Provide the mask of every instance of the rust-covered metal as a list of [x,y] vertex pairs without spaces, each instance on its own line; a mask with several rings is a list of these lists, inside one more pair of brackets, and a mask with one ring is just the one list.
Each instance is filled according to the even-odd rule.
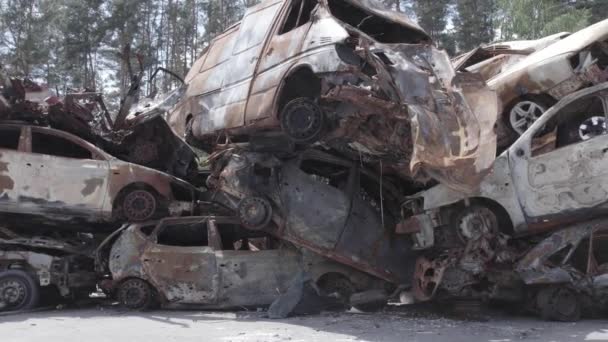
[[417,25],[401,13],[393,12],[372,1],[354,0],[267,0],[249,9],[241,22],[215,38],[186,76],[187,92],[168,119],[172,128],[179,134],[191,136],[203,147],[211,151],[216,144],[246,139],[271,131],[286,130],[289,106],[292,100],[301,98],[312,99],[323,113],[323,118],[313,123],[322,127],[322,132],[309,133],[307,142],[321,142],[352,158],[375,162],[382,161],[386,171],[407,178],[426,179],[430,176],[456,188],[469,189],[477,180],[474,176],[486,171],[494,157],[495,138],[493,128],[498,104],[495,96],[480,78],[457,76],[446,53],[434,47],[428,35]]
[[[608,247],[608,223],[605,218],[569,226],[562,230],[554,233],[533,247],[518,263],[515,267],[516,271],[534,295],[534,300],[531,304],[532,308],[546,318],[558,320],[576,320],[581,314],[592,315],[605,312],[608,301],[608,260],[606,252]],[[566,311],[563,303],[568,304]]]
[[382,287],[384,282],[306,251],[301,251],[284,244],[269,248],[260,249],[240,243],[244,239],[266,235],[241,228],[238,221],[231,217],[206,216],[202,217],[188,217],[126,226],[108,239],[100,246],[97,258],[99,269],[109,273],[110,278],[101,284],[108,290],[120,287],[125,280],[136,278],[148,282],[158,293],[162,302],[167,306],[192,305],[205,308],[226,308],[268,305],[285,292],[292,281],[299,274],[305,271],[315,283],[321,284],[328,274],[338,274],[351,282],[354,290],[365,290]]
[[607,156],[604,150],[608,137],[605,124],[608,113],[608,82],[569,95],[549,110],[522,136],[506,151],[497,158],[490,173],[480,181],[478,188],[471,193],[458,192],[443,185],[433,187],[409,198],[405,204],[414,209],[405,212],[404,219],[415,218],[426,225],[418,231],[429,231],[444,226],[454,225],[454,216],[465,208],[487,208],[495,217],[493,227],[503,233],[516,236],[533,234],[561,227],[566,224],[599,217],[605,214],[604,208],[608,198],[606,178]]
[[[179,88],[170,94],[158,97],[155,101],[145,100],[138,101],[141,79],[136,79],[118,114],[112,115],[105,106],[102,94],[88,89],[74,90],[61,98],[53,94],[46,86],[37,84],[27,79],[8,78],[0,68],[0,112],[0,122],[22,122],[43,127],[50,127],[71,133],[93,144],[117,158],[168,173],[180,178],[192,180],[196,175],[196,165],[197,157],[192,148],[176,135],[172,131],[162,115],[180,98]],[[114,125],[120,119],[121,125]]]
[[[130,195],[137,191],[147,192],[155,202],[149,217],[164,210],[168,210],[172,202],[185,202],[191,211],[197,198],[198,190],[188,183],[170,175],[138,165],[119,160],[86,141],[66,132],[37,126],[6,124],[0,126],[3,144],[0,148],[0,211],[5,215],[33,215],[64,221],[99,222],[112,222],[126,218],[137,218],[128,215]],[[134,198],[132,203],[134,210],[143,210]]]
[[[411,244],[407,237],[396,234],[396,219],[400,213],[397,204],[399,195],[389,182],[381,183],[379,174],[347,159],[310,149],[295,157],[281,160],[270,154],[241,151],[227,151],[216,157],[214,164],[216,168],[208,181],[213,201],[220,203],[236,211],[242,221],[260,223],[252,229],[262,230],[272,235],[359,270],[399,285],[410,285],[413,272],[415,259]],[[264,198],[273,210],[262,209],[266,206],[258,206],[259,210],[253,214],[241,205],[251,198]],[[269,221],[262,220],[261,210],[271,216]]]
[[[85,239],[65,238],[59,238],[55,239],[43,236],[29,236],[11,232],[3,227],[0,236],[0,275],[13,270],[18,270],[31,276],[40,288],[55,288],[60,296],[74,298],[79,295],[87,294],[95,291],[98,276],[95,272],[92,252],[94,248],[93,241]],[[5,296],[11,297],[10,293],[0,292],[0,311],[13,309]],[[15,291],[5,281],[3,291]]]

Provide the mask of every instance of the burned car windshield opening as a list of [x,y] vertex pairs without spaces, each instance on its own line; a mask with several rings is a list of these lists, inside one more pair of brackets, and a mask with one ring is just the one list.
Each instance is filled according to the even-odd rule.
[[328,2],[331,13],[338,19],[357,29],[362,31],[379,42],[384,43],[399,43],[414,44],[428,42],[428,37],[417,31],[403,26],[389,20],[368,12],[344,0],[330,0]]
[[279,34],[283,34],[291,31],[309,22],[311,18],[311,13],[318,3],[316,0],[299,0],[293,2],[291,6],[289,14]]

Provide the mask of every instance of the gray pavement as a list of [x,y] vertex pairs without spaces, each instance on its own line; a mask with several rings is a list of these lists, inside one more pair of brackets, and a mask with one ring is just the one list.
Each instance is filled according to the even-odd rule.
[[398,341],[468,342],[475,341],[500,342],[521,341],[552,341],[559,342],[582,341],[608,341],[608,320],[586,320],[575,323],[561,323],[547,322],[531,317],[510,317],[502,315],[491,315],[482,320],[461,320],[430,313],[422,313],[400,308],[374,314],[367,314],[351,312],[341,313],[323,313],[318,315],[277,320],[268,320],[261,312],[246,312],[157,311],[141,313],[126,312],[112,307],[57,310],[6,316],[0,316],[0,341],[5,342],[99,342],[140,341],[151,342],[178,341],[182,342],[195,341],[199,342],[216,341],[248,342],[259,341],[267,342],[284,341]]

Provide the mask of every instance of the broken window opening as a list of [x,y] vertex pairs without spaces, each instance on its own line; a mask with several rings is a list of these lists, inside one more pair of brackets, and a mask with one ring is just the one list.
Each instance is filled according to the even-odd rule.
[[0,148],[5,149],[18,150],[20,134],[20,129],[16,128],[2,128],[0,131]]
[[310,22],[312,12],[317,4],[317,0],[297,0],[292,2],[290,10],[288,15],[282,28],[278,34],[281,35],[289,32],[309,22]]
[[569,260],[565,260],[570,254],[570,253],[573,247],[572,244],[568,244],[550,256],[547,260],[551,265],[557,267],[561,266]]
[[153,224],[149,225],[142,226],[141,225],[140,230],[144,235],[149,236],[151,235],[154,230],[156,226]]
[[593,254],[598,265],[608,265],[608,231],[596,231],[593,236]]
[[304,160],[299,168],[313,179],[318,182],[343,190],[346,186],[348,179],[350,169],[344,166],[321,162],[316,160]]
[[58,157],[77,159],[92,159],[92,152],[64,138],[53,135],[36,132],[32,132],[32,153],[36,153],[50,155]]
[[536,157],[576,143],[581,143],[606,134],[608,131],[605,108],[608,108],[603,98],[599,96],[592,96],[579,99],[569,104],[549,120],[545,127],[540,129],[532,141],[532,156]]
[[428,42],[428,37],[419,31],[399,24],[373,14],[351,4],[344,0],[330,0],[329,3],[330,10],[334,17],[355,28],[360,30],[381,43],[397,43],[414,44]]
[[157,244],[161,245],[170,246],[193,247],[205,247],[209,246],[208,239],[207,227],[205,223],[197,222],[198,223],[175,225],[170,225],[163,227],[157,236]]

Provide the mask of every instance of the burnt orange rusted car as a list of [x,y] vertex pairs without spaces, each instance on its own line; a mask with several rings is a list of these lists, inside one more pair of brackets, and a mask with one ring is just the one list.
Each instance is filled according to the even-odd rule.
[[391,11],[376,1],[366,0],[266,0],[248,9],[242,21],[215,38],[193,66],[185,79],[187,92],[168,117],[171,127],[208,151],[221,144],[246,141],[269,132],[282,132],[297,144],[322,143],[350,157],[371,162],[383,161],[385,166],[404,178],[415,177],[420,169],[437,179],[455,185],[467,182],[467,177],[486,170],[495,156],[495,136],[493,132],[497,110],[497,98],[479,77],[456,74],[446,53],[437,49],[428,34],[402,13]]
[[185,206],[196,199],[196,189],[182,180],[161,172],[117,159],[84,140],[65,132],[47,128],[25,125],[2,124],[0,128],[0,214],[23,214],[67,221],[108,222],[123,219],[130,221],[142,221],[172,210],[180,210],[179,201]]

